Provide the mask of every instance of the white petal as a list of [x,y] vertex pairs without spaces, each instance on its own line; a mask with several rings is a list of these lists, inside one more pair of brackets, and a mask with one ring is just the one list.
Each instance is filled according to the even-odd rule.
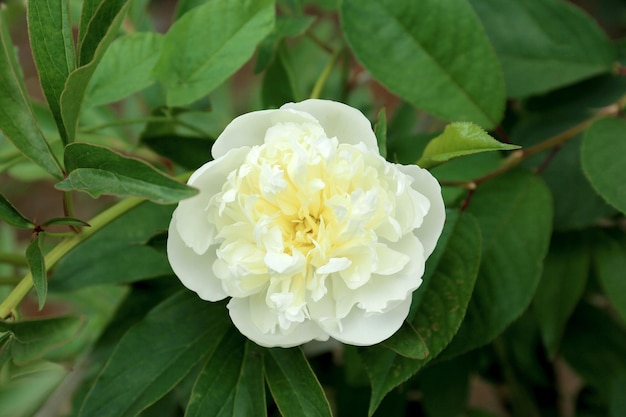
[[353,263],[349,259],[344,257],[338,258],[332,258],[324,265],[316,269],[317,274],[328,274],[341,271],[347,269]]
[[310,320],[306,320],[301,323],[293,323],[289,333],[282,333],[279,331],[275,333],[263,333],[252,320],[253,314],[256,320],[263,320],[267,322],[266,325],[278,328],[278,320],[275,314],[271,313],[264,301],[263,297],[253,297],[244,298],[233,298],[228,304],[229,314],[234,324],[242,334],[256,343],[261,346],[268,347],[293,347],[314,340],[318,340],[323,341],[329,338],[316,323]]
[[233,120],[224,130],[219,136],[212,147],[212,155],[216,159],[226,154],[229,150],[246,146],[250,147],[263,144],[266,132],[270,127],[277,123],[284,122],[294,122],[298,123],[307,122],[312,122],[317,123],[313,117],[305,113],[291,110],[281,109],[276,110],[266,110],[253,112],[241,115]]
[[185,287],[196,292],[201,299],[209,301],[218,301],[225,298],[227,295],[222,288],[221,284],[221,280],[214,276],[212,270],[212,265],[217,258],[215,250],[210,250],[201,255],[197,254],[183,242],[177,230],[177,213],[176,210],[170,223],[167,245],[168,258],[172,268]]
[[370,346],[382,342],[391,336],[399,329],[409,313],[411,302],[411,298],[409,297],[394,308],[382,314],[367,314],[362,310],[355,307],[342,321],[341,329],[333,330],[332,328],[326,329],[332,338],[347,344],[359,346]]
[[415,180],[410,186],[425,196],[430,202],[430,208],[424,219],[422,225],[413,231],[421,242],[424,248],[424,255],[427,259],[435,248],[438,239],[442,232],[446,214],[440,185],[434,177],[426,170],[414,165],[401,165],[397,167],[406,174],[412,176]]
[[205,252],[209,246],[213,244],[216,232],[213,225],[207,219],[205,210],[211,198],[221,190],[229,173],[241,165],[249,149],[244,147],[228,153],[223,157],[210,162],[202,166],[190,177],[188,184],[199,189],[199,193],[193,197],[180,202],[176,210],[178,214],[177,229],[183,241],[197,253],[201,254]]
[[378,148],[376,139],[370,122],[360,111],[343,103],[328,100],[310,99],[296,103],[288,103],[282,106],[281,109],[292,109],[308,113],[315,117],[324,129],[329,138],[336,137],[340,143],[346,143],[356,145],[361,142],[365,144],[367,148],[378,153]]
[[[376,249],[377,261],[373,272],[382,275],[392,275],[402,270],[412,258],[408,254],[402,253],[392,249],[388,246],[384,244],[377,244]],[[412,253],[411,256],[415,256]]]

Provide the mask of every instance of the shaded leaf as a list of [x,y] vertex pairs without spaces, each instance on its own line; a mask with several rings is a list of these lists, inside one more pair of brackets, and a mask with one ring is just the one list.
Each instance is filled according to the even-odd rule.
[[163,82],[167,90],[167,102],[169,106],[183,106],[201,98],[224,81],[251,57],[257,44],[269,33],[274,24],[275,13],[273,0],[214,0],[192,9],[175,22],[165,36],[161,56],[155,68],[156,77]]
[[83,403],[79,415],[87,417],[113,416],[120,417],[134,416],[164,395],[186,375],[194,365],[212,352],[222,341],[230,324],[224,303],[208,303],[198,298],[194,293],[184,290],[174,295],[156,307],[140,322],[133,327],[124,335]]
[[276,51],[279,47],[280,43],[286,38],[295,37],[304,33],[311,25],[316,18],[310,16],[277,15],[275,25],[271,33],[258,45],[257,59],[254,72],[259,73],[267,69],[271,62],[275,60]]
[[47,273],[44,258],[41,247],[41,245],[43,238],[43,234],[39,233],[35,239],[29,244],[26,250],[26,258],[32,277],[34,288],[37,294],[39,309],[40,311],[43,307],[46,300],[48,284],[47,279]]
[[429,354],[428,346],[420,334],[410,323],[405,321],[400,329],[390,338],[382,342],[382,345],[390,349],[400,355],[412,359],[425,359]]
[[493,138],[481,128],[473,123],[465,122],[457,122],[447,125],[442,134],[436,137],[429,142],[417,163],[420,167],[429,168],[457,157],[483,152],[502,150],[511,150],[518,149],[519,146],[499,142]]
[[65,191],[76,190],[84,191],[95,197],[105,194],[140,196],[162,204],[172,203],[193,196],[197,191],[165,175],[146,163],[138,159],[124,156],[104,147],[82,143],[75,143],[67,146],[65,153],[65,163],[69,174],[66,179],[56,184],[55,188]]
[[383,158],[387,158],[387,121],[386,110],[383,106],[378,114],[378,120],[374,128],[374,132],[377,140],[378,148],[380,153]]
[[172,133],[170,134],[146,135],[141,138],[141,142],[159,154],[167,158],[177,164],[189,170],[195,170],[212,159],[211,152],[212,141],[207,139],[193,136],[185,136]]
[[61,167],[44,137],[31,109],[23,83],[22,77],[10,39],[4,19],[3,13],[0,18],[0,129],[19,151],[55,178],[63,179],[63,172]]
[[61,218],[53,218],[48,220],[42,224],[42,226],[57,225],[63,225],[83,227],[90,227],[89,223],[86,222],[80,219],[67,217],[63,217]]
[[626,214],[626,172],[624,168],[626,161],[626,121],[618,118],[607,118],[595,122],[586,132],[584,136],[581,156],[583,169],[593,188],[610,204],[622,212]]
[[69,17],[69,0],[33,0],[27,2],[28,12],[28,27],[32,53],[39,75],[42,88],[61,137],[66,138],[65,128],[61,114],[60,103],[62,92],[69,74],[76,69],[74,46],[71,25]]
[[10,351],[13,361],[17,364],[24,364],[43,357],[49,351],[67,342],[78,333],[84,322],[83,318],[69,316],[48,319],[27,321],[9,322],[0,321],[0,332],[10,332],[13,339],[11,343]]
[[264,357],[265,373],[268,386],[281,414],[285,417],[311,417],[332,416],[330,406],[321,386],[300,348],[283,349],[279,347],[266,350]]
[[443,356],[448,358],[480,346],[490,341],[499,334],[529,306],[541,276],[543,260],[547,252],[551,233],[552,207],[550,193],[541,180],[528,173],[520,171],[513,171],[482,184],[476,191],[466,210],[475,216],[481,228],[483,238],[481,266],[464,322]]
[[617,232],[613,233],[597,233],[594,235],[592,256],[594,269],[597,277],[605,293],[622,319],[626,324],[626,236],[623,232]]
[[248,341],[235,329],[231,328],[219,345],[208,359],[195,384],[185,413],[186,417],[202,417],[207,416],[232,417],[261,416],[265,415],[265,387],[263,377],[263,366],[262,353],[252,342]]
[[527,0],[523,2],[494,0],[469,0],[483,23],[502,66],[508,94],[513,97],[521,97],[548,91],[597,74],[610,72],[616,57],[615,51],[608,38],[591,18],[576,6],[560,0]]
[[0,218],[4,220],[8,224],[18,228],[27,229],[32,229],[34,226],[34,224],[20,213],[4,196],[5,195],[0,194]]
[[498,62],[479,21],[469,4],[463,0],[452,0],[446,1],[430,0],[415,2],[388,0],[375,0],[364,2],[357,0],[343,0],[341,4],[341,22],[344,34],[357,58],[371,74],[391,91],[416,106],[447,120],[466,120],[474,122],[488,129],[496,125],[503,115],[505,97],[504,84]]

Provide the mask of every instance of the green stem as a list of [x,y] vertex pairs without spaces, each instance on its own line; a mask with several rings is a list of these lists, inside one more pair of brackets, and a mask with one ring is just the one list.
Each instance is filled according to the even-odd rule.
[[317,80],[314,86],[310,95],[310,99],[315,99],[319,98],[324,87],[329,78],[341,52],[341,50],[336,50],[333,54]]
[[[128,198],[111,207],[92,219],[89,223],[91,227],[83,229],[81,233],[76,235],[61,242],[55,247],[45,256],[44,261],[47,272],[64,256],[79,244],[90,237],[109,223],[146,200],[139,198]],[[0,305],[0,319],[6,319],[33,287],[32,273],[28,273],[19,283]]]
[[0,252],[0,263],[8,264],[16,266],[26,266],[28,265],[24,256],[19,254],[9,253],[4,253]]

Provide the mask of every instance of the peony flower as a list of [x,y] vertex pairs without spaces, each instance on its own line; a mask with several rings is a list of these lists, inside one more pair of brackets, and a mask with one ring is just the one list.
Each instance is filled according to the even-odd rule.
[[190,176],[188,184],[201,190],[196,196],[180,202],[170,223],[167,250],[172,268],[183,284],[209,302],[230,297],[228,308],[231,319],[240,332],[259,345],[289,347],[331,337],[341,342],[354,345],[372,345],[385,340],[398,330],[408,313],[413,291],[420,286],[426,259],[432,253],[443,227],[445,212],[439,184],[429,172],[414,165],[406,166],[390,163],[380,156],[370,123],[358,110],[337,102],[322,100],[309,100],[286,104],[279,109],[253,112],[238,117],[230,123],[211,148],[214,160],[205,164]]

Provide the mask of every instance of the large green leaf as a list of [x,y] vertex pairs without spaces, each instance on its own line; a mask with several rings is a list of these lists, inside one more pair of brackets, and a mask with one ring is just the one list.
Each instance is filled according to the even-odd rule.
[[505,95],[503,78],[495,55],[479,21],[471,7],[465,0],[434,0],[412,1],[382,0],[344,0],[341,5],[341,19],[343,31],[347,40],[358,59],[372,75],[393,92],[414,105],[447,120],[465,120],[474,122],[487,129],[496,125],[503,116]]
[[146,202],[113,221],[66,255],[56,264],[50,283],[51,289],[55,291],[66,291],[94,285],[124,283],[171,274],[171,269],[165,256],[144,244],[158,231],[166,230],[174,207],[158,205]]
[[124,156],[104,147],[82,143],[76,143],[67,145],[64,156],[66,168],[69,174],[66,179],[56,184],[56,188],[64,191],[77,190],[84,191],[95,197],[105,194],[140,196],[159,203],[173,203],[196,194],[195,190],[167,176],[141,160]]
[[429,142],[417,164],[424,168],[429,168],[457,157],[490,151],[518,149],[520,146],[502,143],[496,140],[481,128],[473,123],[465,122],[457,122],[447,125],[442,134],[436,137]]
[[626,172],[624,168],[626,164],[626,121],[622,119],[608,118],[597,121],[586,131],[583,141],[581,158],[584,171],[594,189],[610,204],[622,212],[626,214]]
[[61,113],[60,104],[61,94],[68,76],[76,67],[74,47],[71,24],[69,17],[69,0],[34,0],[28,2],[28,26],[32,52],[34,60],[37,66],[42,87],[52,114],[59,130],[61,137],[67,137]]
[[110,103],[120,100],[153,84],[156,80],[151,72],[159,57],[162,38],[160,34],[148,32],[142,32],[121,37],[112,42],[95,71],[89,85],[86,95],[86,105],[96,106]]
[[550,250],[545,260],[543,273],[533,301],[533,308],[540,330],[543,342],[550,357],[554,358],[558,351],[560,343],[568,321],[583,293],[590,270],[590,251],[585,237],[580,234],[571,233],[562,235],[553,235]]
[[268,386],[282,416],[287,417],[315,417],[332,416],[330,406],[322,388],[303,353],[299,348],[284,349],[280,348],[273,348],[266,351],[264,357],[265,373]]
[[222,342],[208,359],[195,384],[185,413],[185,417],[202,417],[206,416],[225,417],[233,417],[262,416],[266,415],[265,390],[263,375],[262,351],[251,342],[246,340],[236,329],[231,328]]
[[127,417],[134,416],[165,394],[174,386],[204,357],[210,354],[222,341],[230,324],[224,303],[209,303],[198,298],[196,294],[184,290],[174,295],[155,308],[140,322],[129,330],[121,340],[86,398],[79,415],[86,417]]
[[78,61],[79,67],[70,74],[61,95],[61,113],[67,134],[63,143],[72,143],[75,139],[78,120],[84,98],[89,82],[106,50],[117,34],[129,4],[131,0],[88,0],[83,3],[79,36],[79,56]]
[[188,104],[204,96],[228,78],[251,57],[257,44],[270,32],[274,24],[275,12],[274,0],[214,0],[189,11],[173,24],[165,37],[161,56],[155,68],[156,77],[163,82],[167,90],[167,103],[171,106],[180,106]]
[[32,229],[35,225],[29,220],[14,207],[4,196],[5,195],[0,194],[0,218],[10,225],[18,228],[27,229]]
[[9,322],[0,321],[0,332],[9,332],[13,340],[10,343],[10,355],[15,363],[22,364],[38,359],[54,348],[69,341],[79,331],[83,324],[84,320],[78,317],[69,316],[48,319],[27,321]]
[[[426,275],[422,286],[415,292],[413,300],[417,305],[410,314],[408,319],[418,335],[422,338],[428,350],[426,357],[421,359],[409,359],[381,346],[376,346],[360,350],[361,357],[369,375],[372,387],[372,395],[370,401],[369,414],[372,415],[384,397],[389,391],[408,379],[427,363],[438,355],[452,339],[462,322],[475,282],[480,262],[481,235],[477,223],[472,217],[466,214],[459,216],[452,214],[448,216],[444,231],[447,241],[442,242],[433,255],[437,263],[428,265],[435,271]],[[400,332],[383,344],[395,344],[393,340],[404,336]]]
[[622,232],[616,232],[612,233],[598,233],[594,236],[593,245],[593,267],[600,283],[603,288],[605,293],[622,319],[626,324],[626,235]]
[[20,68],[18,64],[13,46],[12,46],[3,14],[0,14],[0,129],[9,140],[28,158],[54,177],[63,178],[63,170],[45,139],[33,114],[25,89]]
[[501,63],[509,97],[520,97],[540,93],[584,79],[594,75],[611,71],[616,55],[615,50],[607,37],[596,24],[581,10],[563,0],[536,0],[514,1],[488,0],[469,0],[481,19],[490,38]]
[[481,265],[476,284],[463,324],[452,342],[446,350],[445,356],[449,357],[478,347],[492,340],[499,334],[528,307],[537,287],[542,271],[543,260],[547,252],[552,228],[552,207],[550,193],[541,180],[530,174],[522,171],[514,171],[483,184],[477,189],[467,209],[471,213],[476,217],[483,235]]

